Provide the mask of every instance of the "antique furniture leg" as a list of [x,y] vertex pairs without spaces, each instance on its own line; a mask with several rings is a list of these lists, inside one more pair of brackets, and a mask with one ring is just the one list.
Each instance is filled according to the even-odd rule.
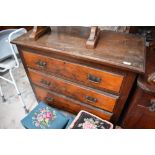
[[90,35],[86,43],[86,47],[89,48],[93,48],[91,49],[95,48],[96,45],[99,38],[100,28],[99,30],[98,26],[92,26],[91,29]]

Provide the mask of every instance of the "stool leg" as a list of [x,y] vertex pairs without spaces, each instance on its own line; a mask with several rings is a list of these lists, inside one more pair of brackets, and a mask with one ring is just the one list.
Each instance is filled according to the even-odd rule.
[[16,90],[19,97],[20,101],[23,105],[23,107],[25,111],[25,113],[29,113],[29,110],[27,109],[25,104],[23,100],[20,92],[18,88],[14,78],[12,74],[12,72],[13,71],[9,70],[10,75]]
[[2,88],[0,84],[0,93],[2,98],[2,102],[5,102],[6,100],[2,91]]

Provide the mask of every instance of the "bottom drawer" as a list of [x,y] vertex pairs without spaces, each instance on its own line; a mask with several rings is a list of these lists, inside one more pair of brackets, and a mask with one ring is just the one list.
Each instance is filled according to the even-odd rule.
[[54,107],[56,107],[69,112],[76,114],[81,110],[84,110],[94,114],[106,120],[110,120],[112,113],[102,110],[98,108],[93,107],[88,105],[86,105],[80,102],[69,98],[63,95],[58,94],[54,92],[49,91],[43,88],[36,86],[34,86],[34,90],[36,95],[38,99],[43,101],[48,104]]

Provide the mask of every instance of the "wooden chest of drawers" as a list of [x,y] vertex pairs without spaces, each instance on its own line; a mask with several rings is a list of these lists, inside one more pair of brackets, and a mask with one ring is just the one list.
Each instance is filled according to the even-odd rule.
[[89,35],[89,29],[87,28],[77,27],[69,28],[69,32],[67,27],[59,27],[43,36],[36,41],[29,39],[30,32],[13,41],[17,46],[26,71],[36,96],[38,100],[42,100],[51,105],[76,114],[81,110],[85,110],[93,113],[104,119],[109,120],[114,123],[117,122],[127,99],[137,73],[144,73],[145,69],[145,54],[144,41],[142,37],[127,34],[105,31],[101,32],[99,43],[95,49],[87,49],[85,46],[85,42]]

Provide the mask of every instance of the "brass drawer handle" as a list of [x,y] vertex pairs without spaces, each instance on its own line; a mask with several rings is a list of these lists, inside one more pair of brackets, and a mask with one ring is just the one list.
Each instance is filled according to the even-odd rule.
[[95,83],[100,83],[101,82],[101,78],[95,76],[91,74],[88,74],[88,80]]
[[39,82],[46,86],[50,86],[51,82],[47,81],[43,79]]
[[53,102],[54,99],[51,97],[46,97],[46,100],[49,102]]
[[87,96],[85,97],[87,101],[95,103],[97,102],[97,99],[90,96]]
[[46,67],[47,65],[47,63],[43,61],[39,60],[35,63],[40,67]]
[[155,99],[151,99],[151,106],[149,106],[149,111],[151,112],[155,112]]

